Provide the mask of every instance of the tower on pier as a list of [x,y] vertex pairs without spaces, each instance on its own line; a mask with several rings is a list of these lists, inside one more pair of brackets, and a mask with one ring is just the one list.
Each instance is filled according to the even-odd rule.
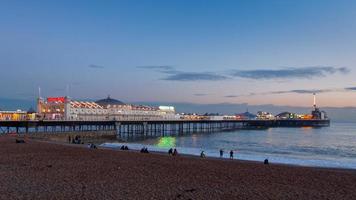
[[316,93],[313,93],[313,105],[315,111],[317,109],[316,104]]

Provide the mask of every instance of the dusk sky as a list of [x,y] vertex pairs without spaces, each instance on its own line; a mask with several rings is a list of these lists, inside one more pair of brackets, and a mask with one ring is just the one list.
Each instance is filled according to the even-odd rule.
[[87,1],[28,1],[2,0],[0,4],[0,66],[1,70],[0,91],[2,98],[17,99],[33,99],[37,96],[39,85],[42,90],[42,96],[61,96],[68,95],[76,99],[99,99],[108,95],[126,102],[183,102],[208,104],[219,103],[236,103],[310,106],[312,102],[312,92],[318,93],[318,103],[322,106],[356,106],[356,1],[303,0],[257,1],[250,0],[240,1],[206,0],[148,1]]

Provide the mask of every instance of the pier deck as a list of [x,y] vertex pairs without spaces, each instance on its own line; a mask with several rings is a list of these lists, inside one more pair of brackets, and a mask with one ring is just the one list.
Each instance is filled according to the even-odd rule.
[[277,120],[259,120],[254,120],[158,120],[124,121],[39,121],[0,121],[0,134],[13,133],[47,133],[91,131],[110,131],[115,130],[119,136],[139,134],[146,135],[163,135],[173,133],[186,133],[209,132],[225,131],[230,130],[253,128],[287,127],[318,127],[329,126],[330,122],[329,120],[301,120],[291,119],[287,120],[283,119]]

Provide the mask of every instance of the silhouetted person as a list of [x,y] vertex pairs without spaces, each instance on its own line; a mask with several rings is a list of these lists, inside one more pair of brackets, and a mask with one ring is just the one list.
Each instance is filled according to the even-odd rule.
[[230,159],[233,159],[233,155],[234,153],[232,149],[230,152]]
[[173,152],[173,156],[177,156],[178,154],[178,152],[176,148],[175,148]]
[[125,146],[123,144],[120,149],[123,150],[125,150]]
[[78,144],[84,144],[81,139],[81,136],[78,136]]
[[223,153],[224,153],[223,149],[220,149],[220,157],[223,157]]
[[205,158],[205,155],[204,151],[201,151],[200,157],[203,158]]
[[126,146],[125,145],[124,150],[129,150],[128,146]]
[[171,148],[168,150],[168,154],[171,155],[173,154],[173,149]]
[[268,165],[269,163],[268,159],[265,159],[264,162],[264,164]]

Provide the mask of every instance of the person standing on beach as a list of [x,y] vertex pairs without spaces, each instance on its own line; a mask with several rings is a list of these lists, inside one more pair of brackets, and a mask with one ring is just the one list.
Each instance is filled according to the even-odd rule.
[[233,159],[233,155],[234,153],[232,149],[230,152],[230,159]]
[[205,158],[205,155],[204,151],[201,151],[200,157],[203,158]]
[[177,156],[178,154],[176,147],[173,152],[173,156]]
[[223,156],[223,152],[224,153],[223,149],[220,149],[220,158],[224,157]]

